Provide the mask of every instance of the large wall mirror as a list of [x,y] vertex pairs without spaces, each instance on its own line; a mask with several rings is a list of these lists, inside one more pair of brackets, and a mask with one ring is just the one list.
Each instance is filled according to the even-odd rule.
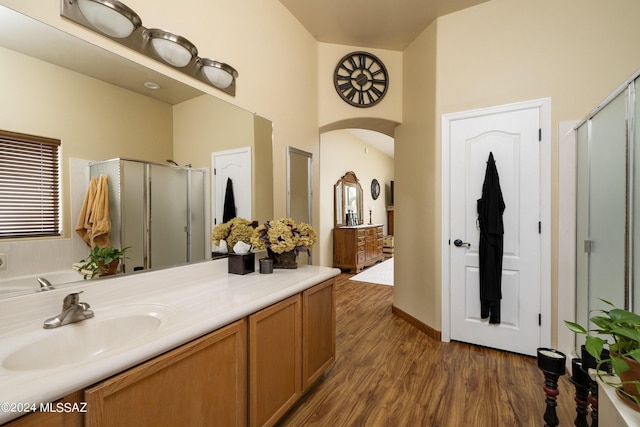
[[335,226],[353,226],[363,224],[364,219],[363,204],[363,191],[358,179],[353,171],[348,171],[342,178],[338,180],[334,186],[334,196]]
[[[312,223],[312,162],[313,154],[293,147],[288,147],[287,152],[287,216],[297,222]],[[301,265],[312,263],[312,257],[305,252],[301,252],[298,257],[298,263]]]
[[[257,187],[260,182],[272,181],[272,129],[269,121],[200,90],[196,79],[193,86],[177,81],[162,73],[150,69],[1,5],[0,7],[0,89],[5,101],[0,104],[0,129],[34,135],[47,136],[60,139],[62,143],[63,235],[61,240],[74,240],[73,229],[78,212],[74,211],[74,187],[81,187],[80,192],[83,197],[86,176],[72,175],[70,164],[75,166],[76,160],[99,161],[121,157],[166,164],[167,159],[177,160],[181,165],[189,164],[196,168],[210,168],[212,152],[248,146],[256,154],[252,167],[261,180],[254,183],[253,193],[261,193],[254,200],[251,219],[262,221],[273,218],[273,185]],[[0,252],[7,253],[15,260],[24,256],[10,254],[16,241],[0,241]],[[74,252],[72,261],[60,258],[58,270],[66,268],[79,259]],[[34,265],[33,272],[43,271]]]

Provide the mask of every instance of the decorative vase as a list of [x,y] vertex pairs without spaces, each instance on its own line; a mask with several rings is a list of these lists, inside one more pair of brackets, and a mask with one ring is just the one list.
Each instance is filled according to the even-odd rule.
[[295,251],[289,251],[281,253],[276,253],[269,249],[267,249],[268,257],[273,260],[273,269],[297,269],[298,266],[297,261],[297,255]]
[[[625,356],[621,358],[630,366],[628,370],[620,373],[620,379],[622,382],[629,381],[640,381],[640,363],[634,359]],[[635,383],[627,383],[621,385],[625,393],[633,396],[640,397]]]
[[100,276],[105,276],[114,275],[117,271],[118,266],[120,262],[119,260],[115,260],[108,264],[99,263],[100,271],[99,277]]

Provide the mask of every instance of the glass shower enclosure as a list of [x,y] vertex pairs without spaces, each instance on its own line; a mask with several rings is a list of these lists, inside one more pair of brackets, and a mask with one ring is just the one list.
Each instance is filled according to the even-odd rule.
[[112,247],[129,247],[121,266],[125,273],[152,268],[166,267],[206,259],[208,250],[207,208],[207,170],[165,165],[129,159],[118,158],[90,164],[90,177],[97,177],[103,174],[108,175],[110,215],[112,224],[110,238]]
[[640,104],[636,95],[640,85],[640,71],[617,89],[584,120],[576,128],[577,143],[576,256],[576,321],[583,325],[589,324],[590,311],[611,308],[600,300],[608,300],[617,306],[636,312],[640,310],[640,131],[637,127],[640,111]]

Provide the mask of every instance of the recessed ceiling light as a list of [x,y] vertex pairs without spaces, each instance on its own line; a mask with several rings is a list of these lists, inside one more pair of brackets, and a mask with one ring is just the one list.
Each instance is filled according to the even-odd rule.
[[154,82],[148,81],[144,83],[144,86],[149,89],[154,90],[160,89],[160,85]]

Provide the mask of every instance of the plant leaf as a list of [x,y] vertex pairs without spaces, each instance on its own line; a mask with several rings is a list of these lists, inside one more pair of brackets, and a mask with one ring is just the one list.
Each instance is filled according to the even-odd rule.
[[631,327],[615,326],[611,328],[611,333],[620,336],[625,337],[631,340],[635,341],[640,342],[640,331]]
[[629,366],[627,362],[622,358],[618,357],[613,357],[612,355],[611,360],[612,366],[615,372],[618,376],[623,372],[629,370]]
[[633,349],[627,354],[631,357],[637,361],[640,361],[640,349]]
[[605,341],[600,338],[596,337],[587,336],[585,344],[585,347],[589,354],[591,354],[598,362],[601,358],[602,350],[604,346]]
[[617,306],[611,302],[607,300],[602,298],[598,298],[598,299],[607,304],[615,308]]
[[591,322],[592,322],[599,327],[603,329],[608,330],[612,327],[613,324],[609,317],[603,316],[595,316],[590,318]]
[[630,312],[626,310],[615,308],[617,309],[613,309],[609,312],[609,316],[614,323],[625,323],[640,324],[640,315]]
[[586,334],[587,332],[585,328],[578,324],[573,322],[567,321],[565,320],[564,322],[567,327],[573,332],[579,334]]

